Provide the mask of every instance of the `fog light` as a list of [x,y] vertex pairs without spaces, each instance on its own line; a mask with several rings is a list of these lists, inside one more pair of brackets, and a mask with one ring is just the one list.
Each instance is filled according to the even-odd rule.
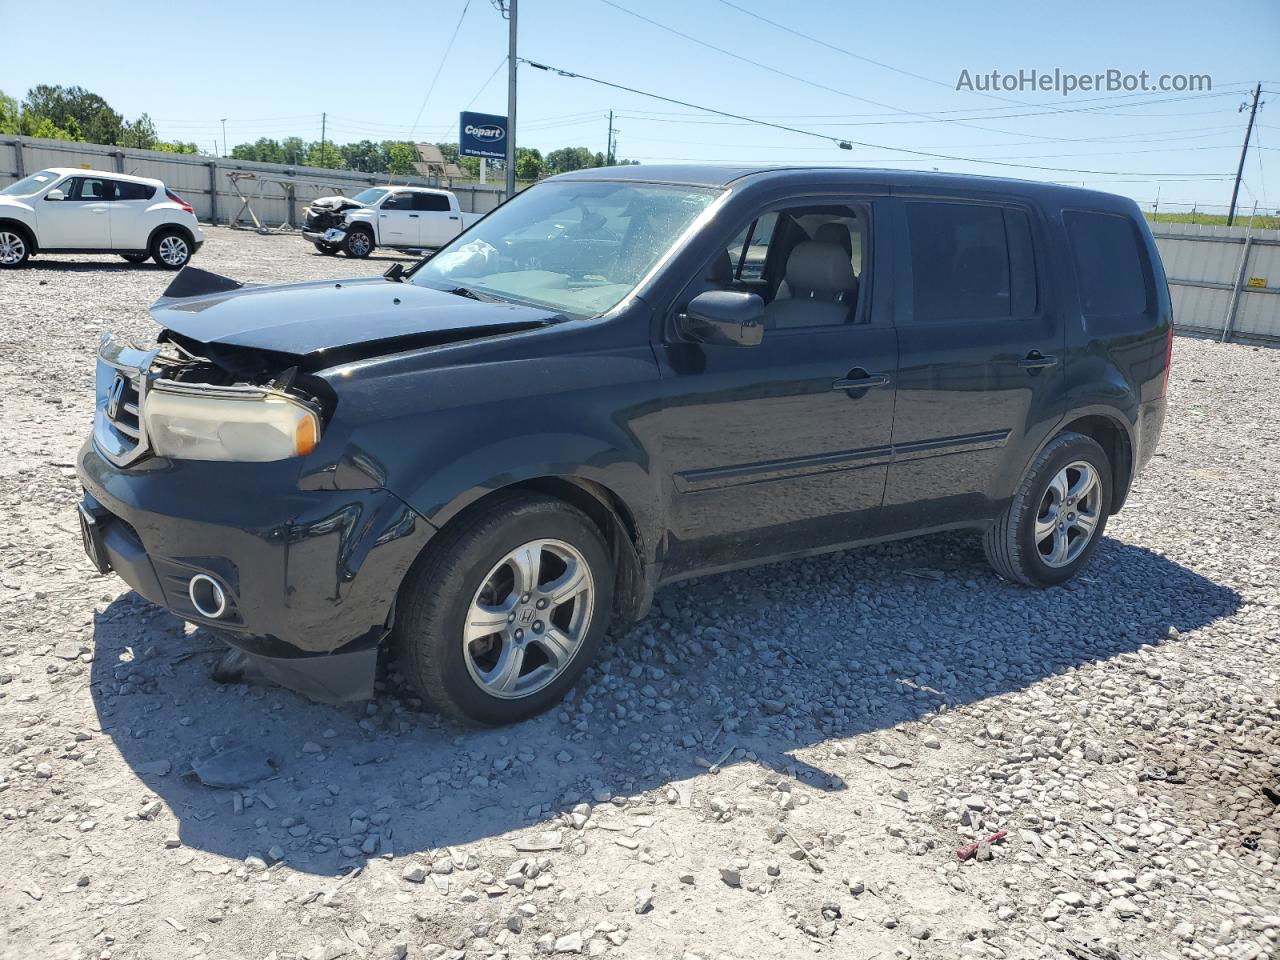
[[189,597],[196,611],[208,619],[218,619],[227,611],[227,600],[225,592],[219,583],[205,574],[197,574],[190,579],[188,589]]

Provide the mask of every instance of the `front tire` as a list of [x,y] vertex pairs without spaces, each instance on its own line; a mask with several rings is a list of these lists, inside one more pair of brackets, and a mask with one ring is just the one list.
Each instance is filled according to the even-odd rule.
[[320,254],[328,256],[335,256],[339,251],[339,247],[333,244],[320,241],[322,242],[315,242],[314,246]]
[[1110,510],[1113,473],[1109,459],[1100,445],[1089,436],[1066,431],[1049,443],[1032,462],[1005,512],[983,535],[984,552],[995,571],[1006,579],[1026,585],[1044,587],[1064,583],[1087,564],[1102,537]]
[[26,263],[30,257],[32,244],[27,235],[20,230],[7,227],[0,227],[0,269],[14,269],[20,267]]
[[578,509],[551,498],[514,494],[493,499],[441,534],[411,571],[400,591],[393,641],[402,671],[433,708],[454,720],[473,725],[506,725],[532,717],[559,701],[595,657],[611,614],[614,575],[609,551],[599,529]]
[[164,230],[154,237],[150,250],[151,257],[160,268],[177,271],[188,264],[192,253],[191,242],[186,235],[177,230]]
[[349,231],[344,239],[343,248],[349,257],[360,259],[368,257],[372,252],[375,246],[373,236],[368,230],[361,228],[354,228]]

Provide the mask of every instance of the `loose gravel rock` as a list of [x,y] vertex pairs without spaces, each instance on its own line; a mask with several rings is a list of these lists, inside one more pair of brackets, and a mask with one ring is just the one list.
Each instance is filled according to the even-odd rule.
[[[855,957],[1266,958],[1280,952],[1280,655],[1280,352],[1181,338],[1175,344],[1170,418],[1162,445],[1083,576],[1061,589],[1033,592],[996,579],[972,535],[949,535],[749,570],[666,588],[646,621],[614,636],[576,690],[552,713],[508,730],[460,731],[427,714],[391,671],[370,704],[326,708],[274,687],[215,684],[209,675],[221,645],[90,570],[79,545],[73,457],[89,426],[96,334],[105,327],[146,340],[155,333],[145,309],[171,275],[102,258],[39,258],[27,270],[0,274],[0,508],[0,878],[0,956],[72,958],[531,957],[551,954],[659,958]],[[380,272],[396,257],[359,262],[318,256],[302,240],[212,229],[197,265],[251,282]],[[236,750],[272,759],[270,777],[217,790],[188,775],[192,761]]]

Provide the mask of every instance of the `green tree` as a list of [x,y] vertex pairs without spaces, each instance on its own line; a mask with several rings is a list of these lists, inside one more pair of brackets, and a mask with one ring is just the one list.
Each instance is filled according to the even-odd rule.
[[545,167],[543,157],[538,149],[517,147],[516,154],[516,174],[518,179],[525,180],[533,180],[540,179],[545,173]]
[[315,142],[309,145],[304,161],[307,166],[330,169],[344,169],[343,156],[335,144],[327,142]]
[[170,142],[160,141],[153,145],[151,149],[161,152],[179,154],[195,154],[199,152],[197,145],[193,142],[186,142],[174,141]]
[[546,167],[549,172],[560,173],[604,165],[602,154],[593,154],[587,147],[564,147],[551,152],[546,156]]
[[366,139],[358,142],[342,145],[339,149],[346,165],[350,169],[363,172],[377,172],[383,169],[383,155],[380,146],[372,141]]
[[158,136],[154,124],[145,112],[137,120],[123,125],[119,144],[123,146],[141,149],[154,149],[158,141]]
[[404,176],[412,175],[417,172],[415,165],[418,159],[418,154],[414,145],[403,141],[387,141],[383,144],[386,155],[386,171],[393,174]]
[[232,151],[232,158],[280,163],[285,162],[285,151],[281,144],[274,139],[263,137],[251,144],[245,144],[237,145]]
[[41,118],[48,118],[56,128],[79,134],[93,142],[119,144],[125,120],[102,97],[78,86],[67,87],[46,85],[37,85],[29,90],[24,105],[25,111],[33,115],[33,125]]
[[0,90],[0,133],[7,134],[19,134],[20,108],[17,100],[4,94]]
[[290,164],[301,164],[305,157],[306,147],[303,141],[300,137],[293,136],[285,139],[282,143],[283,162]]

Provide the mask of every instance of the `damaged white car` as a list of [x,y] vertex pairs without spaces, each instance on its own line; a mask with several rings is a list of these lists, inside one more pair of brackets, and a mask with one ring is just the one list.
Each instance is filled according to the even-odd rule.
[[367,258],[378,246],[404,250],[435,250],[445,245],[483,215],[461,211],[456,195],[449,191],[428,187],[371,187],[352,197],[333,196],[316,199],[305,211],[303,237],[324,255],[333,255],[341,251],[354,258]]

